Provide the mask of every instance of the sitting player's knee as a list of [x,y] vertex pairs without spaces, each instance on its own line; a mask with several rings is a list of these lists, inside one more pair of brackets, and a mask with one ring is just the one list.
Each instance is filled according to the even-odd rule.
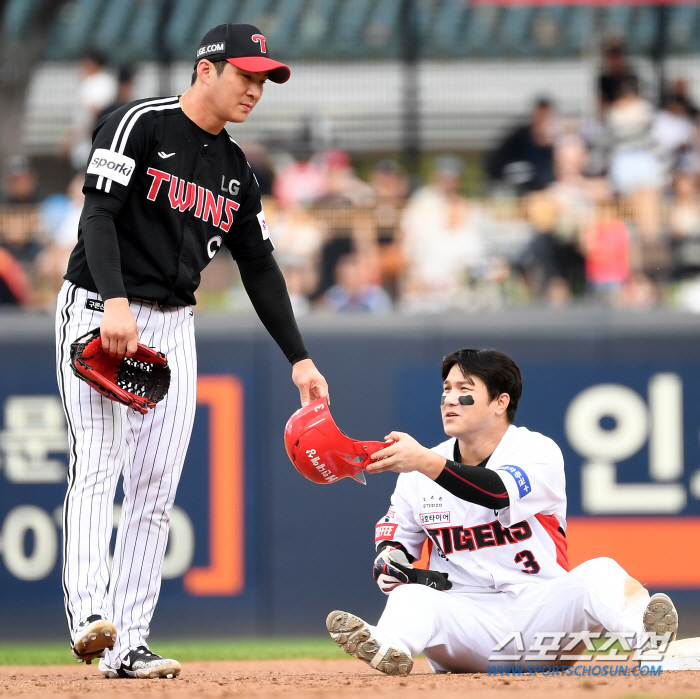
[[432,603],[436,596],[444,594],[424,585],[414,584],[407,584],[396,587],[389,595],[389,601],[392,605],[399,604],[415,607],[417,605],[424,607]]

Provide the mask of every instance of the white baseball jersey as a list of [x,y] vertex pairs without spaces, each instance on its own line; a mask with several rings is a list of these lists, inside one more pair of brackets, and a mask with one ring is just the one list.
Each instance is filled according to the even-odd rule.
[[[498,661],[493,650],[514,631],[521,633],[525,649],[539,643],[537,635],[608,630],[633,634],[641,633],[643,610],[649,597],[626,598],[627,573],[613,560],[605,558],[589,560],[568,573],[565,533],[566,500],[564,466],[561,451],[551,439],[522,427],[510,426],[485,467],[499,472],[509,496],[509,507],[496,511],[459,499],[424,475],[414,472],[399,476],[388,513],[376,526],[376,539],[400,542],[413,556],[418,557],[426,538],[432,546],[428,568],[448,573],[454,588],[443,593],[420,584],[400,584],[389,593],[387,606],[374,631],[381,641],[404,649],[412,656],[424,653],[435,672],[482,672]],[[448,439],[433,450],[448,459],[453,459],[455,439]],[[553,661],[529,661],[524,653],[522,665],[538,665]],[[511,643],[503,652],[512,653],[515,649]]]
[[[377,523],[375,541],[389,540],[400,542],[415,558],[419,557],[427,537],[432,543],[429,568],[448,573],[456,591],[477,588],[486,588],[493,591],[516,591],[520,586],[562,577],[569,570],[565,538],[566,520],[566,499],[564,464],[560,449],[551,439],[525,428],[510,425],[485,467],[498,472],[508,492],[509,507],[496,511],[460,499],[421,473],[415,472],[400,475],[386,516]],[[453,459],[455,439],[451,438],[432,450],[448,459]]]

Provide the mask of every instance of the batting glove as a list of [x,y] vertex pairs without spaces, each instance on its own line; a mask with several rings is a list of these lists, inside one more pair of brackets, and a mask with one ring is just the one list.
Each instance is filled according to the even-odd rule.
[[452,584],[448,579],[448,574],[430,570],[415,569],[409,561],[404,550],[386,545],[379,553],[374,562],[373,572],[374,578],[382,592],[387,595],[398,586],[405,584],[421,584],[440,591],[452,589]]
[[405,552],[401,549],[390,546],[385,546],[379,553],[374,561],[373,572],[374,578],[382,592],[387,595],[394,589],[400,585],[409,583],[408,570],[413,568],[407,557]]

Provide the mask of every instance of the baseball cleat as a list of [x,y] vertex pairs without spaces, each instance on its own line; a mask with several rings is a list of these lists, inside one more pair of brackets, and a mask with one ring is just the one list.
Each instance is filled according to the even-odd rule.
[[666,595],[662,593],[652,595],[644,612],[643,619],[644,631],[648,633],[654,632],[658,636],[662,636],[666,633],[671,633],[669,641],[674,641],[676,637],[678,629],[678,613],[671,599]]
[[152,679],[158,678],[173,679],[181,673],[181,666],[178,661],[164,658],[151,652],[146,646],[140,646],[131,650],[122,658],[120,667],[116,668],[111,666],[104,660],[100,660],[99,669],[103,676],[110,679],[125,678]]
[[72,648],[73,656],[80,662],[91,664],[93,659],[104,657],[105,649],[113,649],[117,637],[117,633],[114,624],[98,615],[92,615],[79,624],[73,635]]
[[389,675],[405,675],[411,672],[413,665],[412,658],[406,652],[387,643],[382,645],[373,635],[368,625],[359,617],[343,611],[333,611],[327,616],[326,625],[332,638],[340,648],[349,654],[367,663],[371,667]]

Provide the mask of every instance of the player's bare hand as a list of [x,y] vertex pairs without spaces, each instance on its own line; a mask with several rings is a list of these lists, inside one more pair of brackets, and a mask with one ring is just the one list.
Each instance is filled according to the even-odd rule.
[[377,452],[372,455],[374,462],[365,469],[370,473],[377,473],[388,471],[403,473],[418,471],[433,479],[437,477],[444,467],[445,459],[429,449],[423,446],[407,433],[392,431],[384,440],[394,440],[392,444]]
[[103,348],[110,356],[120,358],[133,356],[136,352],[139,339],[138,328],[127,298],[113,298],[105,301],[104,305],[105,309],[100,327],[100,332]]
[[292,368],[292,380],[299,390],[301,403],[301,407],[305,407],[311,401],[324,397],[328,395],[328,386],[325,379],[318,370],[311,359],[305,359],[294,364]]

